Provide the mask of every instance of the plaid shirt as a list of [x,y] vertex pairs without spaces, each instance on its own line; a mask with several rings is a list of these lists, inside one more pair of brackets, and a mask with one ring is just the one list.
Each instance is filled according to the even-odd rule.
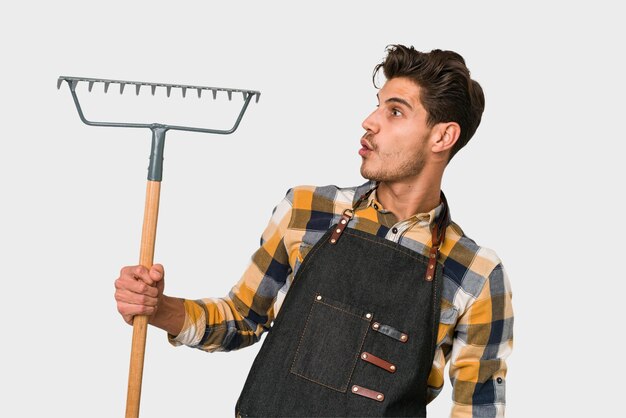
[[[430,402],[441,392],[444,382],[444,365],[450,362],[449,373],[453,388],[452,417],[488,417],[504,415],[506,365],[505,360],[512,350],[513,317],[510,285],[504,267],[494,251],[478,246],[453,221],[446,231],[446,237],[441,249],[440,260],[443,264],[443,287],[437,344],[432,368],[428,380]],[[227,297],[184,301],[186,316],[182,331],[178,336],[168,336],[173,345],[185,345],[208,351],[227,351],[241,348],[258,342],[263,332],[269,329],[304,258],[310,249],[333,224],[337,223],[344,209],[350,208],[359,197],[375,185],[372,181],[352,188],[300,186],[289,190],[286,196],[275,208],[269,224],[262,235],[260,248],[253,255],[249,266]],[[391,240],[424,255],[428,254],[431,237],[430,227],[441,212],[441,205],[427,213],[417,214],[401,222],[378,202],[375,190],[356,211],[348,227],[353,228]]]

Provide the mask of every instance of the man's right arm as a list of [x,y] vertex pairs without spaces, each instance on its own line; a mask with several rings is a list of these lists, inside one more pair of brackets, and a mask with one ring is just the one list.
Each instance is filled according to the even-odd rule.
[[[152,315],[150,319],[151,324],[167,331],[170,342],[174,345],[185,345],[207,351],[228,351],[244,347],[258,341],[261,335],[270,325],[274,317],[274,304],[279,290],[285,283],[291,271],[288,252],[284,240],[291,217],[292,206],[289,193],[274,210],[271,219],[262,236],[260,248],[254,253],[250,264],[237,284],[232,288],[227,297],[196,300],[173,298],[163,294],[163,281],[158,272],[154,273],[136,266],[124,268],[120,277],[116,282],[116,299],[118,303],[118,309],[128,324],[132,322],[132,316],[138,314]],[[131,298],[134,304],[128,303]]]

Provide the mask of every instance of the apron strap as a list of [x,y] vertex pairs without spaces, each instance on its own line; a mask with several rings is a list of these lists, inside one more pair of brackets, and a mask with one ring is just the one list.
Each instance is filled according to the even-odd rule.
[[[436,266],[440,251],[440,248],[445,239],[446,230],[450,222],[450,214],[447,200],[443,192],[444,191],[440,191],[440,197],[442,205],[442,212],[431,229],[432,237],[432,244],[429,253],[425,281],[432,281],[435,275]],[[352,207],[351,209],[345,209],[338,223],[332,233],[329,240],[330,244],[336,244],[338,240],[352,218],[356,210],[370,195],[378,186],[378,182],[374,187],[360,197]]]
[[371,194],[378,186],[377,182],[376,185],[368,191],[360,196],[358,200],[354,203],[351,209],[347,209],[343,212],[342,216],[330,237],[329,242],[332,244],[336,244],[336,243],[343,232],[348,223],[352,218],[355,211]]
[[432,228],[432,244],[429,253],[429,259],[426,274],[426,281],[432,281],[435,275],[436,264],[439,256],[440,248],[445,239],[446,229],[450,222],[450,214],[447,200],[442,190],[440,193],[440,197],[443,207],[440,215]]

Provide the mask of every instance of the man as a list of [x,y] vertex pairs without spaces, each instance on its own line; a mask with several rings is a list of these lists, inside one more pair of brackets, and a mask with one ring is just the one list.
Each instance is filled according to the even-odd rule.
[[[375,67],[374,79],[382,68],[386,81],[378,93],[379,106],[362,122],[365,133],[360,141],[361,173],[369,182],[353,188],[299,186],[292,189],[276,207],[250,265],[228,296],[220,299],[186,300],[163,295],[164,271],[158,264],[149,271],[140,266],[124,267],[115,283],[118,310],[129,325],[136,314],[151,314],[150,323],[168,332],[171,343],[211,351],[239,349],[258,341],[264,331],[269,331],[242,390],[236,409],[239,416],[426,416],[426,405],[442,390],[444,363],[450,362],[449,374],[454,388],[452,417],[504,416],[506,359],[512,348],[513,318],[510,287],[503,265],[494,252],[478,245],[450,220],[449,208],[440,187],[444,170],[451,158],[471,139],[480,122],[485,103],[481,86],[471,79],[463,58],[455,52],[434,50],[426,54],[402,45],[389,46],[384,61]],[[337,164],[342,158],[329,154],[328,165]]]

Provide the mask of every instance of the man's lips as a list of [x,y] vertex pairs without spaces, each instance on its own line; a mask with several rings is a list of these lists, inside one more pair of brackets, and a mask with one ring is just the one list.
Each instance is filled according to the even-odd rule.
[[362,148],[359,151],[359,155],[363,156],[362,157],[367,155],[367,154],[373,150],[373,148],[370,143],[366,140],[365,139],[361,139],[360,143]]

